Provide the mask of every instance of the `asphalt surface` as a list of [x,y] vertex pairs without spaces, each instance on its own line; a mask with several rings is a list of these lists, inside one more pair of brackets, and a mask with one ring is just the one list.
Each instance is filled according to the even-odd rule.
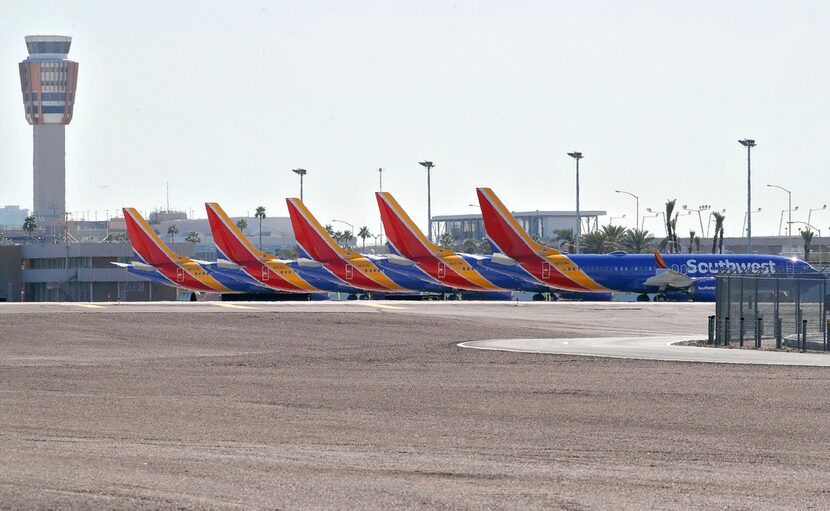
[[0,509],[114,509],[249,508],[272,509],[506,508],[515,509],[703,508],[765,509],[830,507],[830,485],[825,474],[830,456],[828,372],[824,367],[691,363],[463,349],[456,343],[500,339],[554,339],[612,337],[696,336],[704,332],[711,304],[531,304],[370,302],[366,303],[240,304],[2,304],[0,317]]

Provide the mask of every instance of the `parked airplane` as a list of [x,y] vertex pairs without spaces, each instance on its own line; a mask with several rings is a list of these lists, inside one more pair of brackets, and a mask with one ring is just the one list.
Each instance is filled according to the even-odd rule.
[[300,259],[296,261],[285,261],[279,259],[274,255],[257,250],[217,203],[206,203],[206,208],[212,233],[216,247],[221,256],[239,265],[240,270],[263,286],[282,292],[298,293],[341,292],[357,294],[360,290],[345,284],[322,267],[322,263],[307,259]]
[[135,208],[123,208],[129,238],[137,261],[130,263],[112,263],[118,266],[125,268],[131,273],[153,281],[197,292],[236,293],[270,293],[271,291],[250,281],[238,271],[230,267],[226,269],[221,268],[220,264],[194,260],[173,252],[159,237]]
[[323,228],[301,201],[296,198],[286,198],[293,229],[300,249],[303,255],[321,263],[326,270],[346,284],[367,292],[385,294],[416,294],[420,292],[443,293],[452,293],[454,289],[437,283],[415,266],[414,262],[396,255],[382,256],[370,256],[357,253],[339,246]]
[[437,281],[455,289],[493,293],[500,292],[501,298],[509,299],[510,295],[504,290],[518,290],[545,293],[550,289],[541,285],[526,272],[517,266],[514,261],[499,254],[492,256],[461,254],[438,246],[428,240],[390,193],[380,191],[376,196],[385,232],[393,249],[401,255],[415,262],[420,269]]
[[818,273],[807,262],[781,256],[746,254],[630,254],[615,252],[608,254],[567,254],[538,243],[529,236],[490,188],[478,188],[477,192],[488,237],[495,248],[516,261],[519,266],[541,283],[560,289],[583,292],[612,291],[639,293],[638,300],[649,301],[649,294],[655,294],[655,300],[661,301],[673,292],[681,292],[694,300],[711,301],[715,300],[714,285],[717,273],[777,274]]

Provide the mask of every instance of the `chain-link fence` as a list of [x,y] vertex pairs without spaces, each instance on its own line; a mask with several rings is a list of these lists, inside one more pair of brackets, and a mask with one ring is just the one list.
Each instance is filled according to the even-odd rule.
[[828,350],[830,346],[827,318],[828,290],[827,279],[821,272],[777,277],[769,275],[719,275],[716,280],[716,314],[709,319],[709,342],[722,345],[754,346],[759,348],[790,346],[802,349]]

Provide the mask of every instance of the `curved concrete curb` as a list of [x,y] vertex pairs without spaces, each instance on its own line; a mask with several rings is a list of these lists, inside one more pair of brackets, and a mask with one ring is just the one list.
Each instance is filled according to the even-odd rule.
[[702,336],[660,336],[658,337],[620,337],[553,339],[505,339],[461,342],[458,346],[466,348],[531,353],[588,356],[668,361],[743,364],[816,366],[830,366],[830,355],[823,354],[761,351],[750,349],[731,349],[688,346],[679,346],[675,343],[699,339]]

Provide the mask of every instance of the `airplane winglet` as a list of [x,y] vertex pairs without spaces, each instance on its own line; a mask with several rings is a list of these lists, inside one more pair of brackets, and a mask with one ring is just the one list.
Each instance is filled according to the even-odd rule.
[[668,269],[668,266],[662,256],[659,250],[658,249],[654,249],[654,253],[656,261],[658,267],[664,269]]

